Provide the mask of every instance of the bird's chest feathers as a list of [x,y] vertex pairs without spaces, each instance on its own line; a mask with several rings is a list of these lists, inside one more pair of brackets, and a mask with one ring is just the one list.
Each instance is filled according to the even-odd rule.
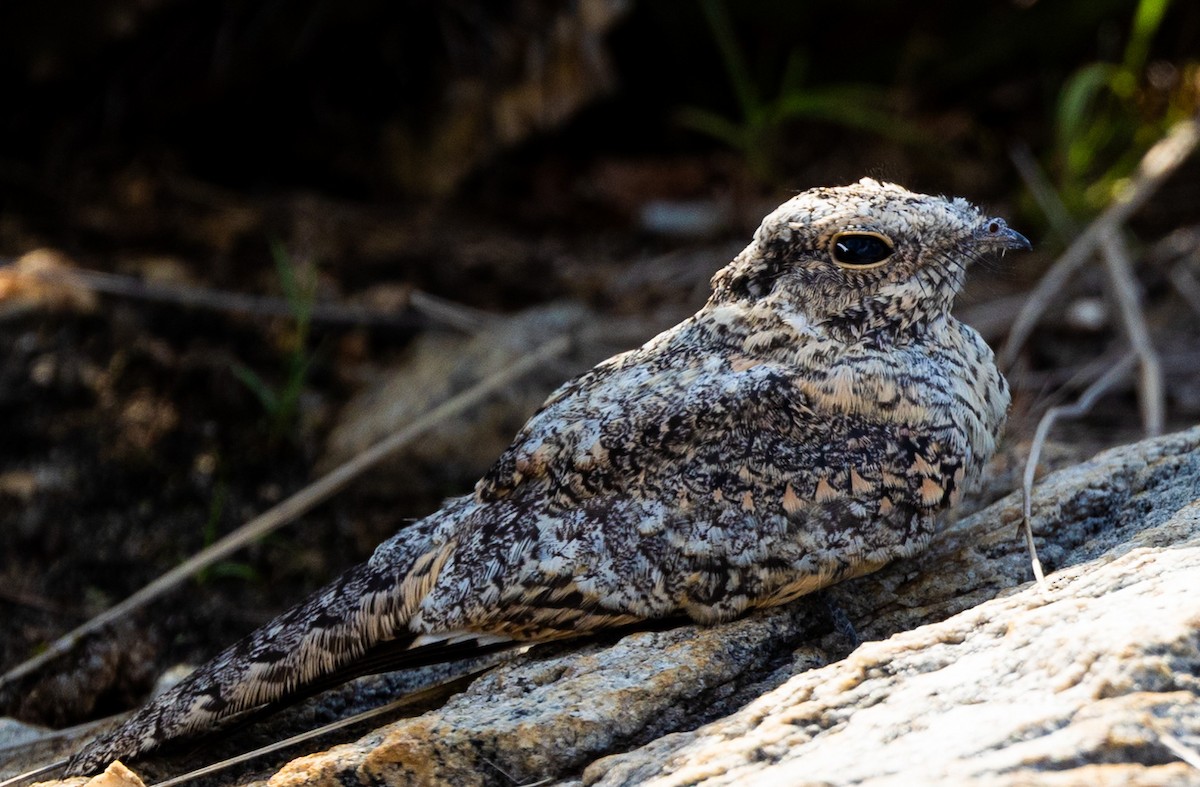
[[[986,421],[995,416],[993,403],[987,401],[986,388],[979,382],[994,379],[997,373],[989,358],[981,357],[976,347],[954,330],[937,331],[904,343],[845,342],[807,332],[786,350],[794,386],[816,413],[858,416],[879,423],[918,425],[930,423],[962,422],[961,416]],[[790,328],[793,321],[784,320],[782,325]]]
[[812,347],[796,359],[793,383],[813,410],[822,413],[862,416],[875,421],[914,424],[924,423],[953,399],[954,381],[943,379],[945,372],[927,358],[909,352],[890,354],[863,351],[847,352],[842,347]]

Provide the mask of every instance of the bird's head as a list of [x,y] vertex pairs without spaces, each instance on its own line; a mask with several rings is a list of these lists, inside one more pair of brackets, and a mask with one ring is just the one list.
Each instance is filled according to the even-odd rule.
[[790,199],[765,218],[749,246],[713,278],[713,304],[746,301],[776,307],[803,318],[812,325],[856,334],[879,329],[901,329],[947,313],[962,285],[966,269],[973,261],[1011,249],[1030,249],[1029,241],[998,218],[987,217],[963,198],[950,199],[914,193],[897,185],[865,179],[847,186],[811,189]]

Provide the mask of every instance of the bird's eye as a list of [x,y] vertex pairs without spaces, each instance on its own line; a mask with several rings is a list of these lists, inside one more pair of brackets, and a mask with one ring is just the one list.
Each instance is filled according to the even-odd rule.
[[832,240],[830,250],[833,261],[841,267],[860,270],[877,267],[885,263],[893,253],[892,241],[886,237],[876,232],[854,231],[838,233]]

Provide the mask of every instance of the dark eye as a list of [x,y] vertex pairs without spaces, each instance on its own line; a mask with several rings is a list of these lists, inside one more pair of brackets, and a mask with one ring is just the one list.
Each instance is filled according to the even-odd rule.
[[860,269],[875,267],[884,263],[894,253],[891,241],[884,236],[873,232],[841,232],[834,237],[831,244],[831,255],[835,263],[843,267]]

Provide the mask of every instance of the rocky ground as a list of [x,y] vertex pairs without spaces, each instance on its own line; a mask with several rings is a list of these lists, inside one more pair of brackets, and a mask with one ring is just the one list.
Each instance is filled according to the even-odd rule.
[[[269,784],[507,784],[550,783],[598,785],[795,784],[1200,784],[1200,603],[1194,591],[1200,560],[1200,427],[1111,450],[1045,478],[1033,499],[1033,529],[1048,575],[1045,587],[1032,582],[1028,556],[1015,532],[1022,512],[1016,493],[959,520],[924,554],[781,609],[710,629],[687,626],[547,653],[537,650],[494,668],[432,710],[369,731],[356,739],[288,761],[297,752],[201,782],[238,785],[266,777]],[[844,614],[864,644],[856,645],[834,621]],[[275,740],[288,730],[278,724],[257,736]],[[191,755],[193,763],[214,758],[215,749]],[[166,768],[186,768],[187,757]],[[313,723],[312,715],[288,723]]]

